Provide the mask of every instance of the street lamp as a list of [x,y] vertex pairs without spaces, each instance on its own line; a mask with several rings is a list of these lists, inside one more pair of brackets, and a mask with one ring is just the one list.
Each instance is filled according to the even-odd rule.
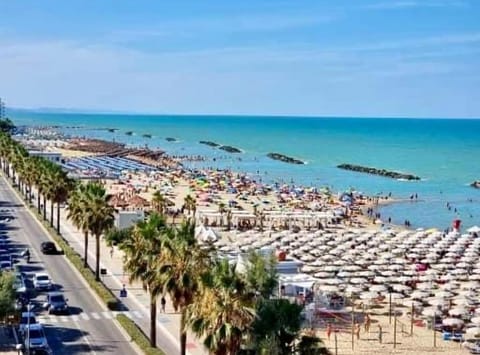
[[27,318],[27,335],[26,354],[29,355],[30,355],[30,317],[30,313],[32,309],[33,311],[34,306],[29,302],[27,305],[27,313],[28,311]]

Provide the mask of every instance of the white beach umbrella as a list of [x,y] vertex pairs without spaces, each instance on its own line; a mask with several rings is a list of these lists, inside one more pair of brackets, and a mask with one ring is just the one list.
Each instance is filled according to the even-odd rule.
[[479,233],[480,231],[480,227],[476,225],[467,229],[467,232],[472,233]]
[[430,298],[425,301],[429,302],[427,303],[433,306],[444,306],[448,303],[447,302],[445,299],[441,298]]
[[430,291],[434,289],[434,285],[432,283],[428,282],[421,282],[423,283],[419,283],[416,285],[416,289],[421,290],[423,290]]
[[350,294],[357,294],[363,291],[362,287],[349,285],[349,286],[346,287],[345,292],[345,293]]
[[370,300],[374,299],[378,297],[378,293],[374,292],[364,292],[360,294],[360,299],[365,300]]
[[411,287],[401,284],[395,284],[391,286],[393,287],[392,288],[396,291],[398,292],[409,291],[411,290]]
[[438,297],[445,298],[449,298],[453,297],[453,293],[445,290],[441,290],[443,291],[439,291],[434,294]]
[[427,307],[429,308],[424,308],[422,312],[422,315],[430,317],[436,316],[440,316],[442,313],[438,308],[434,307]]
[[415,291],[414,290],[410,296],[412,299],[419,299],[421,300],[427,298],[429,295],[429,293],[424,291],[416,290]]
[[387,287],[385,285],[381,284],[379,285],[373,285],[369,287],[369,290],[373,292],[383,292],[387,290]]
[[480,325],[480,317],[478,316],[477,316],[472,318],[471,317],[470,322],[473,324]]
[[451,316],[461,316],[469,312],[464,308],[466,307],[456,307],[449,310],[448,313]]
[[475,327],[467,328],[465,332],[467,336],[478,337],[480,336],[480,327],[476,326],[478,327]]
[[446,326],[459,327],[463,326],[464,322],[462,319],[456,318],[447,318],[442,320],[442,324]]
[[327,292],[338,292],[339,290],[339,289],[338,285],[319,285],[318,288],[319,290]]

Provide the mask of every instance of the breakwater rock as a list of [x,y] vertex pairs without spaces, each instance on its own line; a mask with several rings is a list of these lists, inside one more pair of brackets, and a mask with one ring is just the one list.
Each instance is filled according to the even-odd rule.
[[133,131],[129,131],[125,132],[125,134],[130,136],[133,135]]
[[220,144],[210,141],[199,141],[200,144],[202,144],[212,147],[216,147],[220,146]]
[[243,152],[239,149],[238,148],[226,145],[223,145],[218,148],[225,151],[226,151],[230,153],[239,153]]
[[410,174],[401,173],[387,170],[368,167],[350,164],[341,164],[336,167],[341,169],[359,172],[382,176],[396,179],[409,180],[420,180],[420,177]]
[[142,136],[145,138],[152,138],[152,135],[150,134],[143,134]]
[[272,159],[281,161],[287,163],[301,165],[301,164],[305,164],[305,162],[279,153],[268,153],[267,156]]
[[171,142],[176,142],[177,140],[177,139],[172,137],[168,137],[164,139],[166,139],[166,141]]
[[473,182],[469,185],[475,188],[480,189],[480,180],[478,180]]

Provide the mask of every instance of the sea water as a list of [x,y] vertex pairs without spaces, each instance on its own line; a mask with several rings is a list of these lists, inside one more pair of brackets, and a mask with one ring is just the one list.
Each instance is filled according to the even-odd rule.
[[[77,128],[62,128],[63,132],[70,135],[92,137],[123,142],[129,145],[162,149],[173,155],[201,155],[207,157],[206,161],[188,163],[193,167],[210,167],[227,168],[252,174],[257,179],[267,183],[275,181],[281,183],[322,187],[327,186],[336,192],[352,189],[372,195],[392,193],[392,197],[406,201],[382,207],[380,211],[382,219],[392,218],[392,223],[402,224],[408,219],[414,227],[437,227],[443,229],[451,225],[453,219],[460,218],[464,226],[480,225],[480,191],[468,185],[475,180],[480,180],[480,120],[444,119],[334,118],[227,116],[194,116],[49,113],[21,111],[11,111],[10,116],[17,125],[46,125],[77,126]],[[341,170],[335,166],[342,163],[349,163],[407,173],[420,176],[422,181],[400,181],[388,178]],[[265,156],[270,152],[276,152],[306,161],[306,165],[294,165],[272,160]],[[200,144],[200,140],[210,141],[239,148],[243,153],[234,154]],[[176,138],[177,142],[167,142],[166,137]],[[411,201],[409,197],[416,194],[419,198]],[[106,128],[116,128],[116,132],[109,132]],[[134,135],[125,135],[129,131],[133,131]],[[152,138],[142,136],[148,133]]]

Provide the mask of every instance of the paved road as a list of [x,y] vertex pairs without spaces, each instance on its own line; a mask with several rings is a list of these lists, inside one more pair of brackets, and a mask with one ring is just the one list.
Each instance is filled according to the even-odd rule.
[[34,310],[41,313],[39,318],[44,325],[49,343],[55,354],[98,354],[103,353],[136,354],[135,350],[112,321],[114,314],[105,310],[91,293],[87,286],[62,255],[43,255],[40,251],[40,243],[49,240],[48,237],[39,225],[8,186],[3,176],[0,179],[0,220],[6,216],[15,217],[10,222],[0,223],[0,233],[7,233],[13,247],[19,250],[27,246],[31,249],[31,260],[29,264],[22,263],[22,270],[31,276],[36,272],[47,271],[58,289],[64,292],[71,309],[71,315],[53,317],[47,316],[40,306],[46,295],[39,293],[32,302],[38,306]]

